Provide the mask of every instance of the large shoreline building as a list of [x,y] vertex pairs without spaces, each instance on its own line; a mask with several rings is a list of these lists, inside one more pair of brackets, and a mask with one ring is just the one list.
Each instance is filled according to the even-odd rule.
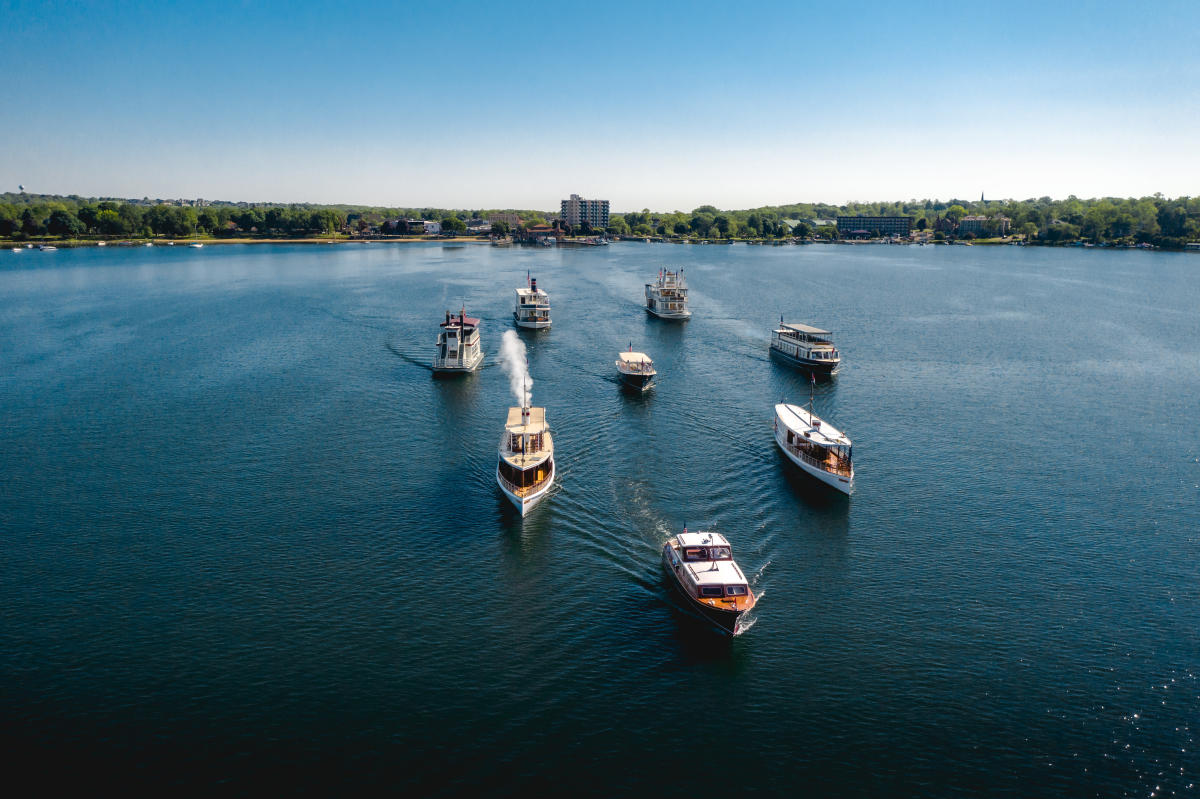
[[575,194],[571,194],[569,199],[561,200],[561,218],[572,228],[581,226],[585,221],[592,229],[603,230],[609,226],[609,200],[586,200]]
[[840,237],[850,236],[860,233],[877,233],[890,236],[911,236],[912,218],[905,216],[837,216],[837,226]]

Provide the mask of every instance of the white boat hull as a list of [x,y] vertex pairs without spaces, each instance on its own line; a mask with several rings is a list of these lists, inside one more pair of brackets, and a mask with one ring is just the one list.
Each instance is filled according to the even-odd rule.
[[776,443],[788,459],[801,469],[813,477],[831,487],[848,495],[852,493],[854,476],[852,470],[849,478],[830,473],[809,463],[791,450],[786,442],[785,436],[786,426],[777,423],[775,434]]
[[543,329],[551,327],[551,321],[534,321],[524,320],[514,317],[516,324],[520,327],[530,329]]
[[433,365],[433,371],[436,373],[465,373],[475,371],[483,361],[484,355],[483,351],[478,349],[464,360],[454,359],[447,359],[443,360],[435,358]]
[[676,311],[662,311],[648,307],[645,309],[650,313],[660,318],[671,320],[684,320],[689,319],[692,314],[690,310]]
[[523,497],[519,496],[508,489],[500,473],[498,463],[496,471],[497,484],[505,495],[514,505],[524,517],[547,496],[553,484],[556,474],[556,467],[552,458],[550,473],[542,488]]

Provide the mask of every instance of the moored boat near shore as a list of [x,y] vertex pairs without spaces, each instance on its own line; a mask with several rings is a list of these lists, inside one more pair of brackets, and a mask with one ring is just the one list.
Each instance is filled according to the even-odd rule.
[[545,498],[551,489],[555,476],[555,468],[552,436],[546,423],[544,407],[509,407],[505,430],[500,442],[496,475],[497,483],[503,492],[524,516]]
[[683,532],[665,542],[662,551],[662,561],[668,580],[683,596],[689,607],[725,633],[736,635],[741,631],[740,624],[742,616],[756,604],[756,598],[745,575],[733,559],[731,546],[725,536],[712,532],[689,533],[685,528]]

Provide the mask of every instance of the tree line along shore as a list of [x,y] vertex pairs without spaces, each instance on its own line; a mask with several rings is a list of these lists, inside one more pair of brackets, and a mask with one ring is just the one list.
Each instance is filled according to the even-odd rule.
[[[1081,242],[1118,245],[1143,244],[1177,250],[1200,239],[1200,198],[1155,196],[1138,198],[991,200],[913,200],[897,202],[780,205],[741,210],[722,210],[708,204],[689,211],[655,212],[649,209],[613,214],[604,230],[584,226],[563,231],[570,235],[614,235],[716,240],[837,240],[840,234],[834,222],[838,216],[890,216],[911,218],[913,231],[939,239],[975,238],[984,241],[1010,235],[1032,244],[1064,245]],[[426,239],[426,235],[387,234],[400,228],[395,220],[421,219],[439,222],[443,236],[483,230],[485,234],[504,235],[556,220],[557,214],[534,210],[404,208],[340,205],[248,203],[106,198],[0,193],[0,238],[12,242],[169,238],[244,241],[365,238]],[[961,236],[956,232],[963,218],[977,219],[972,232]]]

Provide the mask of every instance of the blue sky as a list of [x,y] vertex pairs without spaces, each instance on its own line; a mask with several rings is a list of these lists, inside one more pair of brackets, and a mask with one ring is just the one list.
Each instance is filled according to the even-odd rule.
[[707,202],[727,209],[793,202],[969,197],[1196,195],[1200,175],[1200,2],[932,3],[654,3],[552,4],[433,2],[427,4],[28,2],[0,1],[0,65],[6,78],[0,109],[0,191],[103,195],[482,208],[553,208],[570,193],[610,199],[615,210],[686,210]]

